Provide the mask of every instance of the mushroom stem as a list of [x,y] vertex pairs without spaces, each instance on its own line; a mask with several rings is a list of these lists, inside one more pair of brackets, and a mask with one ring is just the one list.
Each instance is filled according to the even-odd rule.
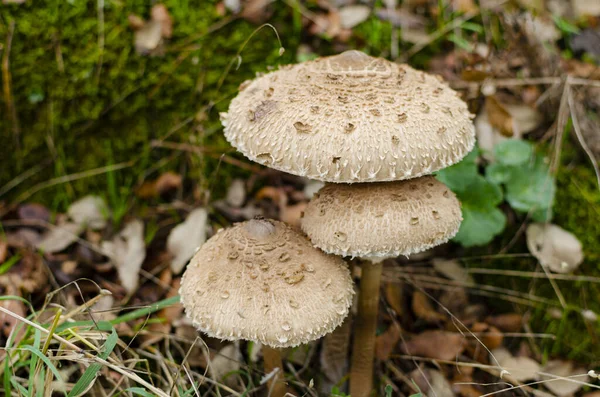
[[373,368],[375,341],[381,277],[382,271],[382,261],[374,261],[371,263],[363,262],[358,303],[358,307],[357,316],[355,322],[355,333],[353,345],[350,380],[350,393],[352,397],[365,397],[369,396],[373,387]]
[[285,382],[282,360],[280,350],[263,345],[262,349],[264,364],[264,370],[266,374],[269,374],[277,368],[280,370],[268,381],[269,392],[269,396],[274,397],[283,397],[286,395],[287,389]]

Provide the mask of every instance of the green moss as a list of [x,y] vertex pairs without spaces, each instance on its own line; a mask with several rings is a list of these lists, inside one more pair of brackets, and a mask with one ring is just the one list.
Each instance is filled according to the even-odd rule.
[[[223,76],[240,48],[256,29],[254,25],[238,19],[208,34],[210,28],[224,19],[216,13],[215,1],[164,1],[174,21],[173,34],[162,56],[142,56],[135,52],[133,30],[128,27],[127,15],[136,14],[148,19],[151,3],[139,0],[124,2],[105,1],[104,14],[104,46],[98,44],[99,20],[95,2],[51,2],[43,7],[30,3],[1,7],[0,42],[5,43],[10,21],[16,21],[10,56],[10,71],[13,85],[12,100],[17,109],[21,135],[15,140],[4,97],[0,98],[0,133],[10,160],[4,158],[0,174],[0,186],[49,157],[54,156],[54,163],[12,191],[7,198],[14,199],[37,183],[56,177],[124,161],[137,160],[132,167],[116,173],[119,185],[126,184],[172,152],[162,149],[150,149],[148,143],[165,135],[176,126],[189,118],[193,119],[168,139],[205,145],[216,152],[229,149],[219,132],[218,112],[223,110],[240,83],[268,65],[291,62],[296,49],[288,47],[285,56],[278,57],[279,44],[272,30],[263,28],[253,36],[241,53],[243,63]],[[106,191],[106,177],[101,175],[46,189],[31,199],[60,207],[84,193]],[[204,185],[205,167],[214,168],[210,160],[187,154],[167,166],[179,170],[183,160],[190,175]],[[281,34],[285,37],[286,19],[292,10],[281,7]],[[57,205],[56,195],[66,196]],[[288,40],[289,45],[296,45],[297,40]],[[232,171],[223,166],[220,172]],[[195,117],[201,112],[207,113],[201,117]]]

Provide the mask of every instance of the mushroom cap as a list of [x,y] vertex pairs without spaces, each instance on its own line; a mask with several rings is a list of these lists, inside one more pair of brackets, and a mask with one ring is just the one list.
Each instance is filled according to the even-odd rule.
[[307,205],[302,221],[302,229],[309,237],[314,245],[326,252],[338,255],[358,257],[375,260],[420,252],[448,241],[457,233],[462,219],[460,204],[453,192],[431,175],[407,181],[363,184],[326,184]]
[[191,260],[182,278],[180,296],[187,315],[199,329],[212,337],[229,340],[243,339],[259,342],[272,347],[291,347],[317,339],[330,332],[342,323],[347,314],[352,301],[353,285],[347,265],[341,258],[326,254],[314,247],[306,237],[282,222],[262,219],[257,219],[237,224],[230,228],[221,230],[203,245]]
[[473,148],[475,140],[474,128],[467,106],[453,90],[434,76],[381,58],[374,58],[358,51],[348,51],[341,54],[285,67],[242,84],[240,93],[231,102],[228,113],[221,114],[225,136],[230,143],[251,160],[275,169],[321,181],[344,183],[389,181],[408,179],[431,173],[460,161]]

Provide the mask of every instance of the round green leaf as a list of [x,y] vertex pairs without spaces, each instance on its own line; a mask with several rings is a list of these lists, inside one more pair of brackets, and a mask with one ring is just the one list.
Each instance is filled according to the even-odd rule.
[[504,230],[506,223],[506,217],[504,213],[496,207],[480,208],[467,206],[463,206],[463,221],[457,234],[453,240],[466,247],[484,245],[492,241],[493,238]]
[[499,163],[507,165],[520,165],[525,163],[530,159],[533,152],[533,148],[531,144],[523,140],[509,139],[496,144],[494,148],[494,154],[495,158]]

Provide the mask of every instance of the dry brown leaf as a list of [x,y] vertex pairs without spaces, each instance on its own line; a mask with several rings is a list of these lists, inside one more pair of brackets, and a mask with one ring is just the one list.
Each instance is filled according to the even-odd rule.
[[182,186],[182,177],[179,175],[172,172],[165,172],[158,177],[157,179],[144,182],[138,189],[136,193],[138,197],[146,199],[146,198],[150,198],[162,196],[178,189]]
[[[511,377],[520,382],[538,379],[538,375],[540,371],[540,365],[534,360],[528,357],[523,356],[513,357],[511,353],[504,348],[499,348],[492,351],[492,356],[495,358],[502,368],[508,371]],[[490,362],[495,363],[493,359]]]
[[8,255],[8,244],[6,241],[2,240],[0,240],[0,263],[3,263],[6,259]]
[[324,337],[320,354],[320,360],[321,370],[332,384],[337,384],[347,372],[348,368],[348,351],[352,326],[351,316],[347,316],[342,325]]
[[485,321],[489,324],[496,327],[501,330],[507,332],[519,332],[523,325],[523,318],[520,314],[514,313],[505,314],[487,317]]
[[388,304],[389,304],[399,317],[402,317],[404,312],[403,303],[403,290],[401,285],[396,283],[386,283],[384,289],[385,296]]
[[436,323],[445,321],[446,317],[440,313],[437,312],[432,305],[429,299],[423,292],[419,291],[415,291],[413,295],[412,305],[412,309],[415,315],[426,322],[431,323]]
[[83,226],[92,228],[93,229],[103,229],[106,225],[106,220],[109,215],[109,211],[107,206],[103,199],[97,196],[90,195],[76,201],[69,206],[67,213],[72,221]]
[[396,347],[399,340],[401,336],[401,330],[399,325],[394,322],[388,328],[385,332],[376,337],[375,351],[375,355],[379,360],[383,361],[388,360],[390,356]]
[[[579,382],[589,382],[589,376],[578,376],[574,379],[576,382],[565,379],[556,379],[556,377],[542,375],[541,380],[553,380],[542,384],[556,396],[561,397],[565,397],[573,395],[584,386],[580,383],[576,383]],[[588,372],[583,368],[576,368],[573,362],[561,360],[549,360],[543,368],[543,372],[565,378],[575,375],[581,375]]]
[[36,246],[40,249],[47,253],[53,253],[61,251],[68,247],[78,239],[80,233],[84,230],[84,226],[73,222],[64,222],[64,223],[54,226],[46,232]]
[[173,257],[170,265],[174,274],[178,274],[182,271],[186,264],[192,257],[196,251],[206,240],[206,236],[208,216],[208,212],[203,208],[195,208],[188,216],[184,222],[173,228],[168,237],[167,242],[167,250]]
[[494,95],[486,97],[485,107],[487,112],[487,115],[490,125],[499,130],[503,135],[508,137],[512,137],[514,133],[513,128],[513,122],[512,117],[506,108]]
[[144,225],[142,221],[138,220],[134,220],[125,225],[121,232],[110,241],[106,241],[102,242],[102,249],[111,260],[116,267],[119,278],[124,289],[130,294],[134,293],[138,287],[139,277],[139,272],[146,255],[144,239]]
[[454,360],[462,353],[465,347],[465,340],[461,334],[435,330],[437,331],[426,331],[414,337],[403,346],[403,350],[408,354],[443,360]]
[[532,255],[536,257],[542,266],[548,267],[551,271],[559,273],[568,273],[577,269],[584,259],[582,246],[576,236],[556,225],[550,224],[535,223],[529,225],[526,231],[527,245]]

